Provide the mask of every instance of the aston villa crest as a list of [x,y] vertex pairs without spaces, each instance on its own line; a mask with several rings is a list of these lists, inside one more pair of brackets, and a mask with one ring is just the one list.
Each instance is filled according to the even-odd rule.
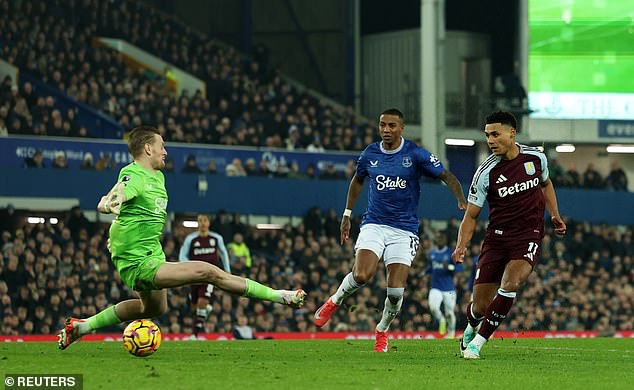
[[528,175],[533,175],[536,173],[536,169],[534,164],[531,160],[530,162],[525,162],[524,164],[525,170]]
[[407,168],[412,166],[412,162],[410,157],[408,156],[404,156],[406,157],[403,157],[402,165]]

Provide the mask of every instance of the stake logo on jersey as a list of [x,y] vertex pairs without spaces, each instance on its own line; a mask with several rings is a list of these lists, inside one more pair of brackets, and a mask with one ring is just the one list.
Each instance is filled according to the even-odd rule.
[[370,179],[368,205],[363,217],[362,225],[372,223],[389,226],[418,234],[418,219],[416,214],[420,197],[420,177],[425,176],[436,178],[444,171],[443,165],[434,155],[409,140],[402,139],[401,145],[397,150],[387,151],[382,148],[381,142],[370,144],[360,155],[357,165],[356,176]]
[[394,179],[390,177],[386,177],[383,175],[378,175],[375,179],[377,184],[376,188],[380,191],[386,189],[390,190],[401,189],[407,189],[407,181],[398,177]]
[[[520,154],[512,160],[504,160],[494,155],[489,156],[478,168],[472,182],[468,199],[470,203],[483,207],[485,199],[488,203],[490,210],[490,221],[487,232],[499,236],[512,236],[523,233],[525,226],[540,226],[538,233],[543,234],[543,224],[545,204],[541,184],[547,180],[549,175],[546,156],[536,148],[520,145]],[[530,233],[534,233],[532,227]]]

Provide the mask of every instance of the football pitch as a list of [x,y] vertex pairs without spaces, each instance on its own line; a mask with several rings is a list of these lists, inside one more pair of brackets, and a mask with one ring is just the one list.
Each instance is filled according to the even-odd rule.
[[482,359],[475,361],[467,361],[459,357],[457,340],[390,340],[390,353],[380,354],[372,352],[373,340],[253,341],[165,341],[154,355],[146,358],[137,358],[125,352],[120,342],[81,342],[64,351],[59,351],[54,343],[0,343],[0,366],[4,380],[5,374],[83,374],[84,389],[113,389],[117,388],[150,389],[250,389],[254,390],[275,389],[509,389],[632,389],[634,385],[634,340],[607,338],[581,339],[520,339],[493,339],[482,349]]

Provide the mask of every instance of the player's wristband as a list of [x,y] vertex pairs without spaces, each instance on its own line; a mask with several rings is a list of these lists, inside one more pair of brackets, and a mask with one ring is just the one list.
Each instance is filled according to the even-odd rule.
[[346,217],[350,217],[352,212],[352,210],[350,209],[345,209],[343,213],[343,216]]

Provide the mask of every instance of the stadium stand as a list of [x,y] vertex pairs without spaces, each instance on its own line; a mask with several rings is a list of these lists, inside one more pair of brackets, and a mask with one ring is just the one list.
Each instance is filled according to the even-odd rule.
[[[63,99],[75,102],[74,111],[90,107],[105,118],[115,118],[120,130],[109,136],[117,138],[121,131],[142,123],[156,123],[167,141],[192,142],[231,145],[279,147],[290,149],[330,150],[359,150],[376,136],[374,128],[349,108],[333,105],[295,88],[273,69],[239,53],[234,49],[207,38],[140,3],[125,1],[46,2],[30,0],[22,2],[3,2],[0,27],[1,45],[0,57],[19,67],[24,78],[45,84],[38,88],[21,81],[19,95],[25,95],[26,105],[19,103],[21,115],[15,112],[16,101],[8,104],[12,109],[11,122],[6,124],[9,134],[34,134],[64,136],[103,136],[93,128],[83,128],[74,122],[74,114],[52,115],[55,98],[41,95],[39,90],[50,88]],[[117,51],[94,44],[98,37],[122,38],[206,81],[207,97],[200,91],[188,91],[180,96],[168,88],[166,76],[137,66],[133,67]],[[40,97],[44,99],[46,109],[37,101]],[[3,96],[0,106],[8,105]]]
[[[105,247],[107,224],[90,223],[77,207],[56,223],[25,224],[24,214],[3,208],[0,245],[4,259],[0,273],[0,317],[3,335],[30,334],[53,334],[67,315],[84,317],[133,294],[121,282],[110,261]],[[634,248],[632,227],[593,224],[568,220],[570,232],[565,238],[558,238],[549,230],[544,240],[542,261],[522,292],[522,298],[504,326],[504,330],[593,330],[605,334],[634,328]],[[316,331],[310,319],[319,302],[327,298],[347,271],[353,258],[353,244],[349,243],[342,247],[337,242],[338,219],[333,209],[323,214],[314,207],[297,226],[286,225],[282,230],[260,230],[240,222],[240,216],[220,211],[212,224],[212,229],[221,232],[229,244],[236,233],[243,234],[252,254],[252,264],[249,268],[245,258],[232,258],[233,273],[255,278],[273,286],[301,288],[311,291],[305,307],[298,310],[232,297],[221,292],[214,292],[213,311],[206,323],[207,332],[232,332],[238,317],[245,316],[255,332]],[[437,231],[438,221],[422,220],[421,254],[409,278],[410,288],[398,321],[404,331],[436,330],[427,305],[429,276],[422,273],[427,252]],[[330,330],[371,331],[380,315],[378,309],[384,298],[385,275],[379,272],[371,287],[361,290],[346,309],[338,312]],[[168,313],[158,320],[162,327],[174,332],[191,333],[192,316],[187,300],[188,288],[170,291]],[[189,230],[176,227],[162,239],[168,261],[176,261],[180,244]],[[463,308],[469,298],[468,288],[471,269],[470,258],[463,273],[457,276],[458,307]],[[451,241],[455,239],[456,220],[443,221]],[[484,227],[481,222],[474,237],[483,237]]]
[[[243,146],[262,146],[316,152],[327,150],[358,150],[376,138],[374,125],[359,117],[349,108],[334,105],[298,89],[268,64],[245,56],[230,47],[198,33],[140,3],[129,1],[84,1],[0,0],[0,57],[20,68],[20,82],[5,77],[0,86],[0,136],[13,135],[121,138],[121,131],[141,123],[155,123],[167,141]],[[90,222],[77,208],[56,223],[25,223],[26,214],[10,207],[0,210],[0,291],[2,335],[54,334],[66,316],[86,317],[131,295],[114,270],[105,247],[108,225]],[[502,330],[595,330],[605,334],[634,328],[634,260],[633,227],[569,221],[569,234],[561,240],[549,230],[544,240],[542,260]],[[207,332],[231,332],[239,319],[245,317],[255,331],[316,331],[309,317],[348,271],[353,257],[353,244],[338,245],[339,213],[312,208],[301,224],[264,232],[240,222],[240,218],[219,212],[212,226],[229,244],[236,233],[241,233],[253,256],[250,267],[245,258],[232,258],[232,271],[281,288],[301,287],[311,292],[304,308],[296,310],[240,299],[216,291],[212,314],[206,323]],[[395,328],[420,331],[436,329],[426,303],[430,277],[420,273],[439,221],[423,220],[418,264],[412,271],[404,306]],[[94,44],[97,38],[106,36],[125,40],[206,81],[206,93],[190,91],[178,97],[169,85],[168,75],[133,66],[116,51]],[[362,289],[332,323],[334,330],[372,331],[380,314],[377,309],[386,297],[372,293],[385,290],[385,276],[379,271],[372,288]],[[284,170],[271,170],[266,161],[234,161],[219,171],[213,160],[203,167],[195,166],[195,155],[190,172],[223,175],[302,178],[343,179],[344,173],[327,168],[321,173],[312,164],[304,173],[292,164]],[[582,173],[574,166],[563,168],[553,161],[552,177],[558,187],[627,190],[627,176],[616,162],[609,172],[598,172],[589,164]],[[176,333],[191,331],[192,323],[186,288],[169,291],[169,312],[158,320],[162,327]],[[175,261],[186,230],[176,227],[162,238],[167,259]],[[464,273],[458,275],[458,310],[462,310],[469,298],[470,258]],[[80,169],[117,169],[110,156],[85,156]],[[120,131],[100,131],[85,119],[94,115]],[[444,221],[450,242],[456,238],[457,220]],[[41,153],[25,159],[25,167],[42,167]],[[65,156],[56,154],[54,163],[43,167],[65,169]],[[347,165],[344,176],[349,180],[354,162]],[[484,226],[479,224],[475,237],[482,237]]]

